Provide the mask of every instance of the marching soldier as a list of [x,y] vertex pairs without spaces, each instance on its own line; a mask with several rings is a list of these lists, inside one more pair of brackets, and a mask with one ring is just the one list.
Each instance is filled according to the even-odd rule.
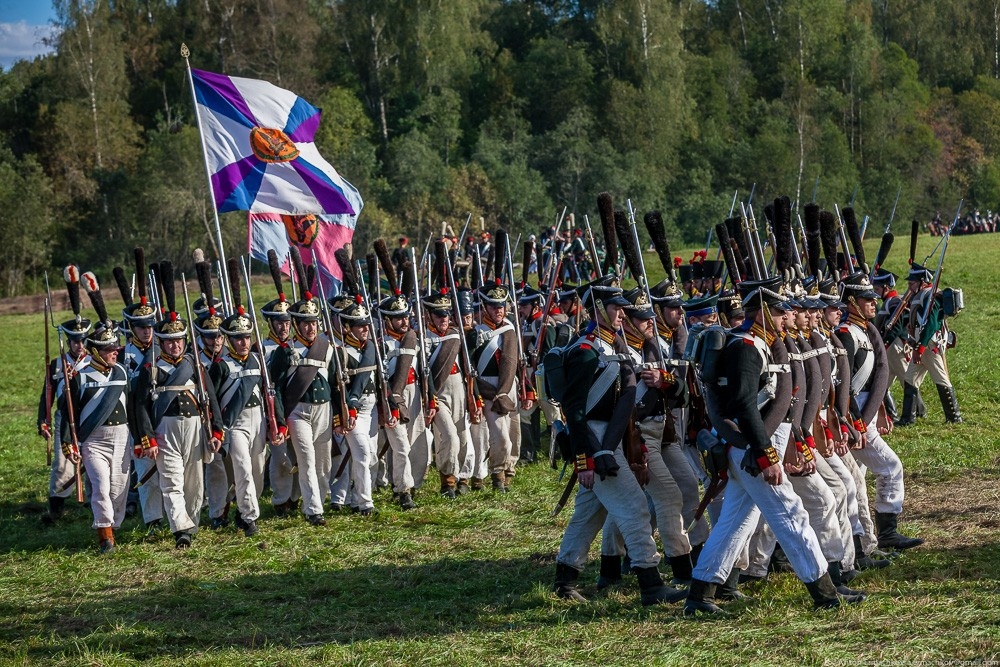
[[906,371],[904,388],[908,391],[913,400],[908,404],[904,393],[903,423],[912,423],[914,391],[918,391],[925,376],[929,374],[937,388],[947,423],[959,423],[963,422],[954,388],[950,380],[945,355],[948,344],[949,335],[940,293],[932,294],[933,275],[919,264],[913,263],[908,278],[908,289],[915,294],[911,302],[908,329],[911,344],[914,349]]
[[[50,380],[44,384],[39,403],[37,427],[39,436],[49,439],[60,437],[62,430],[62,419],[64,414],[60,407],[65,389],[64,372],[70,379],[88,367],[90,361],[86,346],[86,339],[91,327],[91,321],[80,316],[79,279],[78,269],[73,265],[64,272],[74,317],[58,326],[59,331],[66,337],[66,347],[59,357],[53,359],[47,370]],[[44,523],[52,524],[64,515],[66,499],[72,495],[75,477],[75,465],[58,446],[53,448],[53,456],[49,479],[48,512],[43,519]],[[54,416],[47,415],[47,406],[56,406]]]
[[[210,374],[220,404],[224,438],[223,444],[235,491],[234,499],[237,507],[235,526],[243,531],[247,538],[258,533],[256,522],[260,514],[258,498],[261,494],[265,461],[266,433],[263,410],[263,383],[260,356],[252,352],[251,337],[254,327],[241,304],[236,262],[229,267],[235,312],[219,324],[219,332],[226,339],[226,351],[211,365]],[[280,428],[273,440],[279,445],[284,442],[284,432]]]
[[339,396],[339,386],[334,386],[331,402],[346,402],[349,416],[346,424],[341,422],[340,414],[333,415],[333,432],[343,436],[350,453],[350,476],[352,484],[351,510],[364,516],[374,515],[375,511],[372,494],[373,478],[378,464],[377,451],[378,418],[375,414],[376,407],[374,372],[379,372],[374,342],[371,338],[370,313],[363,303],[361,295],[356,295],[356,301],[342,309],[339,315],[344,325],[344,346],[333,351],[341,356],[341,363],[350,382],[345,386],[346,396]]
[[[470,491],[481,491],[484,487],[484,480],[489,473],[488,457],[489,443],[489,431],[483,415],[483,400],[477,392],[476,397],[476,408],[466,421],[465,427],[467,440],[469,444],[465,461],[459,474],[459,487],[462,479],[470,479]],[[481,313],[481,305],[477,298],[478,292],[471,289],[459,289],[458,294],[459,311],[462,317],[460,328],[467,341],[474,336],[473,332]],[[467,403],[467,414],[470,409]]]
[[840,387],[840,391],[850,391],[850,428],[854,429],[863,446],[852,453],[858,463],[868,467],[876,477],[875,517],[879,548],[909,549],[923,543],[923,539],[906,537],[897,532],[897,523],[904,499],[903,467],[899,457],[881,437],[891,431],[891,422],[878,423],[879,410],[888,386],[888,368],[884,344],[872,322],[876,314],[877,295],[873,290],[866,274],[860,270],[844,279],[843,285],[847,306],[847,318],[835,332],[846,352],[851,368],[851,379],[848,387]]
[[171,262],[161,262],[157,271],[158,280],[164,291],[167,314],[153,329],[161,352],[149,365],[143,366],[135,383],[137,413],[134,419],[136,442],[135,449],[156,460],[165,512],[178,549],[189,547],[199,524],[204,495],[203,449],[207,447],[216,453],[222,445],[222,424],[214,391],[208,382],[205,387],[211,416],[211,436],[203,435],[198,402],[194,394],[198,389],[199,362],[192,351],[187,350],[188,323],[179,317],[175,306],[173,268]]
[[785,348],[778,337],[784,325],[784,313],[788,308],[780,291],[780,279],[776,277],[757,281],[744,280],[739,287],[747,317],[743,326],[729,335],[717,361],[718,377],[704,376],[706,401],[714,425],[727,445],[724,463],[729,480],[720,520],[713,528],[696,565],[685,611],[686,615],[720,613],[721,609],[712,602],[717,584],[724,583],[761,514],[776,535],[798,576],[806,585],[817,608],[862,601],[863,596],[840,596],[827,570],[827,563],[800,499],[793,492],[771,438],[774,430],[787,413],[791,398],[791,383],[787,372]]
[[[287,438],[283,437],[280,442],[272,442],[269,449],[268,468],[268,477],[272,492],[271,502],[278,516],[286,516],[294,512],[301,497],[294,451]],[[287,348],[292,330],[291,303],[287,300],[283,291],[283,278],[275,250],[268,250],[269,271],[275,286],[277,297],[263,305],[260,311],[268,325],[268,337],[262,341],[264,362],[270,366],[276,355],[285,353],[278,351]]]
[[479,291],[479,297],[482,304],[482,321],[474,330],[469,346],[473,364],[477,369],[478,389],[484,401],[483,413],[489,436],[489,467],[493,490],[506,493],[510,480],[514,475],[514,446],[511,435],[511,420],[517,409],[515,402],[517,390],[515,380],[518,361],[517,356],[516,331],[506,317],[510,295],[509,290],[497,278],[494,284],[484,285]]
[[559,597],[576,601],[586,601],[578,589],[579,574],[586,563],[592,542],[609,516],[620,531],[639,583],[643,606],[678,601],[684,597],[684,591],[665,587],[657,569],[660,558],[650,530],[650,516],[645,496],[623,453],[622,439],[635,403],[635,371],[623,340],[616,335],[623,322],[624,308],[629,305],[620,288],[612,286],[610,276],[586,285],[582,301],[592,304],[591,316],[595,326],[567,350],[563,366],[565,392],[561,399],[575,453],[575,471],[580,487],[576,496],[574,513],[564,533],[557,559],[554,589]]
[[63,453],[74,465],[83,461],[92,489],[90,504],[101,554],[109,554],[115,551],[114,530],[119,528],[124,518],[129,484],[129,453],[127,449],[129,434],[127,407],[128,380],[126,369],[116,362],[121,349],[117,326],[110,319],[98,284],[92,273],[85,273],[82,278],[98,318],[97,326],[86,336],[86,346],[90,356],[88,365],[74,375],[62,399],[72,401],[78,447],[71,440],[69,419],[63,418],[61,438]]

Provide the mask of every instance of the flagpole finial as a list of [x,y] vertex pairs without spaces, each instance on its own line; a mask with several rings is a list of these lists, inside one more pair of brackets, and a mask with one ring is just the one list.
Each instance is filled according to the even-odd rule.
[[182,43],[180,50],[180,56],[186,60],[190,57],[190,51],[186,44],[187,43]]

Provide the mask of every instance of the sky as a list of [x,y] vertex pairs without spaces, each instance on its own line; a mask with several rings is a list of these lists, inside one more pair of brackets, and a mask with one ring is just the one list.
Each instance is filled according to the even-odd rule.
[[5,70],[9,69],[15,61],[22,59],[31,59],[50,50],[41,43],[44,37],[51,35],[52,31],[49,21],[55,17],[51,2],[47,0],[0,0],[0,66]]

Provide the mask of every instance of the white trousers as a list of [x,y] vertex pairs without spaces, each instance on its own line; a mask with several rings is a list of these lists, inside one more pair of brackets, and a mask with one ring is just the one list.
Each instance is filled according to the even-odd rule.
[[326,495],[329,488],[331,472],[331,449],[332,441],[331,406],[329,402],[315,404],[305,403],[298,403],[287,420],[289,434],[298,464],[299,483],[302,495],[302,512],[305,516],[322,515]]
[[[513,470],[512,455],[516,463],[516,456],[519,452],[514,453],[514,446],[512,440],[512,422],[517,425],[519,435],[519,419],[511,419],[516,412],[505,415],[500,415],[492,410],[494,401],[485,399],[483,409],[483,424],[488,432],[489,468],[491,474],[504,472],[509,469]],[[515,393],[513,385],[508,395],[514,401]],[[439,442],[436,447],[441,447]]]
[[443,388],[437,394],[438,411],[432,423],[435,442],[435,461],[438,471],[442,475],[460,476],[460,467],[465,461],[468,450],[465,426],[467,409],[465,390],[460,373],[448,376]]
[[127,423],[115,426],[103,426],[96,428],[86,441],[80,444],[82,461],[90,480],[92,492],[90,502],[93,515],[93,528],[119,528],[124,517],[129,485],[130,458],[126,448],[129,438],[129,433]]
[[408,424],[398,423],[394,429],[384,429],[390,447],[392,480],[393,490],[398,493],[410,491],[414,487],[413,462],[412,451],[424,438],[423,433],[426,429],[417,385],[413,383],[406,386],[403,393],[404,404],[401,410],[401,414],[405,413],[409,419]]
[[159,446],[159,453],[156,460],[163,500],[163,507],[171,532],[191,532],[198,528],[204,497],[203,435],[200,417],[163,417],[157,429],[156,436]]
[[362,510],[374,508],[372,494],[373,476],[377,468],[377,444],[378,422],[375,410],[375,399],[373,395],[364,395],[358,405],[354,428],[345,434],[345,440],[351,452],[350,475],[353,488],[351,506]]
[[257,407],[244,409],[229,432],[230,440],[228,454],[228,461],[235,490],[235,501],[241,517],[247,520],[256,520],[260,514],[258,499],[263,487],[263,472],[265,459],[266,431],[261,408]]
[[[904,490],[903,467],[900,459],[878,432],[876,425],[877,418],[867,425],[865,448],[851,451],[857,462],[871,470],[876,479],[875,511],[879,513],[901,514],[905,494]],[[859,402],[863,405],[867,397],[867,393],[860,393]]]

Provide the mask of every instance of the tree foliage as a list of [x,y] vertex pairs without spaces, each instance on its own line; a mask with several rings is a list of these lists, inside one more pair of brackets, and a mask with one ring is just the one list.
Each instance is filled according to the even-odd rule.
[[[799,202],[845,203],[857,188],[856,207],[877,221],[886,220],[898,189],[902,193],[896,218],[925,217],[963,197],[974,207],[997,209],[1000,200],[1000,3],[989,1],[771,0],[56,0],[55,52],[0,73],[0,267],[6,294],[26,290],[45,267],[75,261],[100,270],[125,261],[137,242],[185,266],[193,247],[214,247],[213,222],[180,44],[186,41],[199,68],[272,81],[304,96],[325,112],[316,140],[323,154],[360,189],[367,203],[357,232],[360,244],[382,235],[408,234],[420,244],[447,223],[457,232],[471,212],[474,230],[504,225],[517,235],[551,223],[564,206],[582,221],[603,189],[641,209],[659,208],[675,241],[703,241],[709,227],[727,214],[733,191],[757,186],[757,201],[786,193]],[[227,253],[240,252],[246,241],[244,214],[221,216]]]

